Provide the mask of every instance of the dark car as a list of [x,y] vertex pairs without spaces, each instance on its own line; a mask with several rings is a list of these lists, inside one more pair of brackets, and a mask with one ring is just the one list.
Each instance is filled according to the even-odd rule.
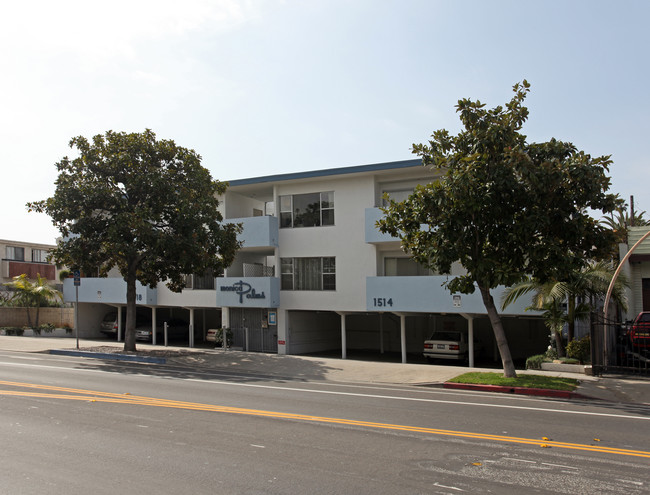
[[[168,339],[172,340],[189,339],[189,325],[185,320],[173,318],[167,321],[167,325]],[[136,340],[152,342],[152,325],[150,321],[149,323],[136,327]],[[159,344],[164,338],[164,322],[158,321],[156,328],[156,339]]]
[[[106,313],[100,325],[100,331],[108,336],[114,337],[117,335],[118,325],[118,314],[116,310],[113,310]],[[151,321],[150,311],[143,308],[136,308],[136,327],[145,325]],[[123,309],[121,313],[122,317],[122,332],[124,333],[126,329],[126,309]]]

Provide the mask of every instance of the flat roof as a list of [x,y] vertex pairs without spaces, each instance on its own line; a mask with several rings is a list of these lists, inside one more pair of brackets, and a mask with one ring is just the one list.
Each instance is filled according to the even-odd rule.
[[359,173],[385,170],[409,168],[422,166],[422,159],[408,160],[365,165],[344,167],[302,172],[280,174],[251,178],[234,180],[228,181],[230,186],[238,186],[300,179]]

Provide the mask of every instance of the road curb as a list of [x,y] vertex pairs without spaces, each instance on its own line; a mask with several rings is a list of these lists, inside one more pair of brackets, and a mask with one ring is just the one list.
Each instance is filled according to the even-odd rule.
[[490,392],[537,396],[568,399],[587,399],[590,398],[576,392],[559,390],[521,387],[490,385],[472,384],[445,382],[442,388],[453,389],[468,390]]
[[166,364],[166,358],[119,354],[111,353],[104,353],[84,351],[68,350],[62,350],[50,349],[48,354],[61,355],[95,358],[100,359],[106,359],[126,361],[162,364]]

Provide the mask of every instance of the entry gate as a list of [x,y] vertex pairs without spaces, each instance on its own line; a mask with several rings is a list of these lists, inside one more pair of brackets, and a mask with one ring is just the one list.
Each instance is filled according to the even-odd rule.
[[277,353],[277,327],[268,325],[268,309],[230,308],[230,327],[233,334],[233,346],[255,352],[262,352]]
[[630,337],[631,322],[618,322],[611,320],[604,320],[602,314],[592,314],[592,321],[590,334],[591,340],[591,352],[593,374],[614,373],[650,375],[650,348],[634,343]]

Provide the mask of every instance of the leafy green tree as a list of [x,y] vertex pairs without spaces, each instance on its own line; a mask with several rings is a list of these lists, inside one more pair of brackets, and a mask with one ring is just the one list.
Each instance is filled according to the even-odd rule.
[[218,208],[217,196],[225,192],[227,185],[211,178],[210,172],[201,165],[201,157],[192,150],[180,147],[170,140],[157,140],[151,129],[141,133],[120,133],[111,131],[93,137],[92,142],[81,136],[72,139],[69,147],[78,149],[79,157],[72,159],[65,157],[56,165],[59,173],[54,196],[45,200],[26,204],[30,210],[47,213],[65,238],[52,252],[52,258],[56,263],[105,277],[110,269],[117,268],[126,282],[127,317],[124,350],[135,351],[136,281],[154,288],[162,280],[173,290],[180,291],[184,287],[186,274],[220,271],[231,263],[240,245],[236,238],[241,226],[224,223]]
[[72,271],[68,269],[62,269],[64,270],[60,270],[58,277],[60,282],[63,283],[65,280],[66,279],[71,277],[72,275]]
[[616,195],[607,193],[611,182],[606,173],[611,162],[608,156],[593,158],[571,144],[553,139],[542,143],[528,143],[520,131],[529,114],[523,103],[530,86],[525,80],[513,87],[515,95],[506,105],[487,110],[481,102],[461,99],[456,107],[464,128],[456,137],[444,129],[434,132],[428,144],[413,144],[413,153],[421,156],[424,164],[440,171],[441,177],[430,184],[418,186],[408,199],[400,203],[392,202],[384,209],[385,217],[377,223],[381,231],[401,238],[403,249],[420,263],[440,273],[450,273],[452,263],[460,261],[467,274],[455,277],[446,284],[450,292],[473,293],[478,286],[492,326],[506,376],[513,378],[516,374],[502,323],[491,293],[498,286],[512,286],[530,275],[541,281],[546,281],[561,274],[580,269],[588,259],[599,259],[610,251],[615,236],[587,213],[588,209],[610,213],[620,202]]
[[[543,283],[531,277],[506,289],[503,295],[502,304],[502,310],[523,295],[533,292],[532,305],[527,309],[542,310],[547,325],[554,333],[559,356],[564,357],[561,333],[565,323],[567,324],[568,342],[574,341],[576,321],[586,321],[594,309],[594,302],[596,298],[604,298],[615,271],[615,267],[612,262],[604,261],[592,261],[578,271],[565,274],[562,280],[549,280]],[[620,274],[614,286],[612,298],[625,309],[627,305],[627,298],[624,288],[630,285],[624,274]]]
[[[49,284],[46,279],[37,274],[36,281],[29,280],[26,274],[13,277],[12,282],[4,284],[13,291],[9,300],[13,305],[26,308],[29,327],[37,328],[39,325],[40,307],[54,301],[62,299],[61,293]],[[32,326],[30,308],[36,307],[35,323]]]

